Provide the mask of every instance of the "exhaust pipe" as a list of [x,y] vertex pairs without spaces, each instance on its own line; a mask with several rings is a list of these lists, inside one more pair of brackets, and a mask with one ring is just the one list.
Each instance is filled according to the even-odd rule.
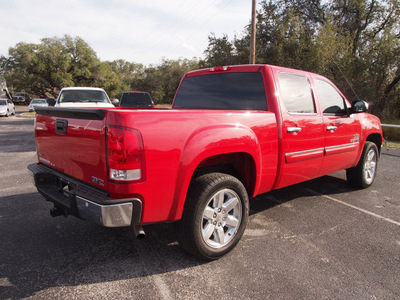
[[143,239],[145,237],[145,233],[142,226],[133,226],[133,230],[135,235],[137,239]]

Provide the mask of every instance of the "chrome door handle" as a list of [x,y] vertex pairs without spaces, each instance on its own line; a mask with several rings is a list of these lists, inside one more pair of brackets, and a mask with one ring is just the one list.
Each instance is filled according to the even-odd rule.
[[328,126],[325,128],[329,131],[335,131],[337,128],[337,126]]
[[302,129],[299,127],[288,127],[287,130],[288,133],[297,133],[301,131]]

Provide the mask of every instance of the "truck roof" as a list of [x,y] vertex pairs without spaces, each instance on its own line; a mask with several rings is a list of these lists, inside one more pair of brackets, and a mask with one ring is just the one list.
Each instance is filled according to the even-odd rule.
[[97,90],[104,91],[104,89],[96,87],[65,87],[61,89],[64,90]]

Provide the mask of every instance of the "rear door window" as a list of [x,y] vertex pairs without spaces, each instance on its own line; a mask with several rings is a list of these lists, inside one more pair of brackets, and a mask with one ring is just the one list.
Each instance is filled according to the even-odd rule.
[[267,106],[266,97],[263,80],[261,73],[219,73],[185,78],[180,87],[174,102],[174,108],[220,109],[249,110],[267,110]]
[[299,113],[312,114],[316,113],[316,111],[312,94],[310,84],[306,76],[296,74],[288,73],[279,73],[279,82],[281,93],[281,97],[283,101],[284,105],[286,109],[289,113]]

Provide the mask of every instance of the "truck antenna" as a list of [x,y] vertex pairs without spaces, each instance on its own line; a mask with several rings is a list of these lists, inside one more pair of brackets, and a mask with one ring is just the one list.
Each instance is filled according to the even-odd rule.
[[335,64],[339,70],[341,74],[345,80],[347,84],[350,88],[353,93],[359,102],[360,101],[362,100],[360,99],[355,91],[349,82],[346,76],[340,66],[332,56],[331,57],[332,59]]

